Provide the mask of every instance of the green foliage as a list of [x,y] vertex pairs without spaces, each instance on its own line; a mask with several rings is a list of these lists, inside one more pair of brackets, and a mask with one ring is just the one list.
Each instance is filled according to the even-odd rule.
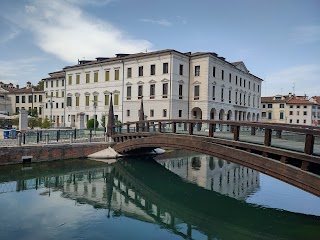
[[106,126],[105,117],[107,116],[103,115],[102,116],[100,120],[101,122],[101,126],[105,128]]
[[31,117],[33,118],[29,118],[28,121],[28,128],[29,126],[32,130],[34,127],[42,127],[42,119],[37,117]]
[[38,113],[36,109],[29,109],[28,111],[28,115],[34,117],[38,117]]
[[47,129],[50,128],[52,124],[51,123],[48,118],[46,118],[42,121],[41,128]]
[[40,80],[35,88],[35,90],[42,91],[40,90],[44,90],[44,80]]
[[14,125],[18,126],[19,124],[19,117],[18,117],[11,119],[12,126],[13,125]]
[[120,120],[116,120],[115,123],[115,125],[121,125],[122,123]]
[[[91,119],[87,121],[87,128],[90,129],[94,128],[94,120],[92,117]],[[96,125],[95,123],[96,130],[98,128],[99,124],[99,123],[96,119]]]

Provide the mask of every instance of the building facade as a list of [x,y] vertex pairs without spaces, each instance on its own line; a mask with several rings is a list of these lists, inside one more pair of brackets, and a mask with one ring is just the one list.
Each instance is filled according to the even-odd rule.
[[320,105],[317,100],[316,96],[310,99],[306,96],[297,96],[293,94],[289,93],[288,95],[278,95],[271,97],[262,97],[262,116],[261,120],[264,122],[281,123],[291,124],[312,125],[318,125],[320,121]]
[[[65,80],[65,86],[52,84],[51,81],[56,81],[52,77],[44,79],[45,83],[45,90],[49,97],[55,96],[55,93],[64,91],[64,111],[59,111],[60,118],[66,127],[83,128],[88,120],[96,115],[98,122],[108,113],[110,98],[112,94],[116,120],[123,122],[138,120],[141,99],[143,97],[145,118],[149,120],[156,119],[208,119],[260,121],[260,105],[261,79],[249,73],[243,62],[229,63],[223,58],[214,53],[207,52],[195,53],[183,53],[173,50],[162,50],[156,52],[132,54],[118,54],[113,58],[98,58],[92,61],[80,61],[77,65],[65,67],[60,73],[64,72]],[[45,115],[50,116],[50,109],[46,108]]]

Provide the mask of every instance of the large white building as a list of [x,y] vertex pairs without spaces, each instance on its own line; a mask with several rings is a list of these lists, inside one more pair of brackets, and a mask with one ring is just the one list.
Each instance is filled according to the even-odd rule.
[[[120,122],[137,121],[142,96],[144,104],[144,112],[148,120],[157,119],[211,119],[259,121],[260,115],[260,96],[262,79],[251,74],[242,62],[231,63],[214,53],[209,52],[189,53],[183,53],[173,50],[162,50],[148,53],[128,54],[118,54],[113,58],[98,58],[92,61],[84,60],[73,66],[66,67],[60,72],[61,80],[56,79],[52,76],[45,79],[45,89],[50,101],[57,96],[62,98],[63,108],[59,109],[45,108],[45,114],[49,119],[52,114],[56,122],[58,116],[60,124],[69,127],[82,128],[88,120],[96,114],[98,121],[108,113],[110,96],[112,92],[115,116]],[[63,74],[65,79],[64,85],[55,82],[63,80]]]

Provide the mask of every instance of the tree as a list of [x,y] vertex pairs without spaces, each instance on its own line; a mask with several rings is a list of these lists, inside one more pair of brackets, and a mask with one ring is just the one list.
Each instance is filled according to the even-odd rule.
[[51,127],[51,124],[48,118],[46,118],[42,121],[41,128],[43,128],[47,129]]
[[41,91],[39,90],[44,90],[44,80],[40,80],[37,84],[36,88],[35,86],[35,90]]
[[106,127],[105,122],[105,117],[107,116],[103,115],[102,116],[100,122],[101,120],[101,126],[105,128]]
[[28,111],[28,115],[32,117],[38,117],[38,113],[36,109],[29,109]]
[[[94,120],[92,117],[91,119],[87,121],[87,128],[90,129],[94,128]],[[99,124],[99,123],[96,119],[96,125],[95,123],[96,130],[98,128]]]
[[32,129],[35,127],[41,127],[42,125],[42,119],[37,117],[32,117],[28,119],[28,126]]

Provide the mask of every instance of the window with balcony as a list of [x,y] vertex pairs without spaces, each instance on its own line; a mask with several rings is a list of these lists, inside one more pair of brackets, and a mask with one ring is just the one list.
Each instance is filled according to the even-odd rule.
[[154,99],[155,97],[155,84],[151,84],[150,87],[150,99]]
[[179,99],[183,99],[183,85],[181,84],[179,84]]
[[143,95],[143,87],[144,86],[140,85],[138,87],[138,99],[141,99]]
[[131,100],[131,86],[127,86],[127,100]]
[[194,86],[194,100],[199,100],[200,90],[200,86],[198,85],[196,86]]
[[215,100],[215,86],[213,86],[212,89],[212,100]]
[[167,98],[168,94],[168,83],[163,83],[163,87],[162,98]]

